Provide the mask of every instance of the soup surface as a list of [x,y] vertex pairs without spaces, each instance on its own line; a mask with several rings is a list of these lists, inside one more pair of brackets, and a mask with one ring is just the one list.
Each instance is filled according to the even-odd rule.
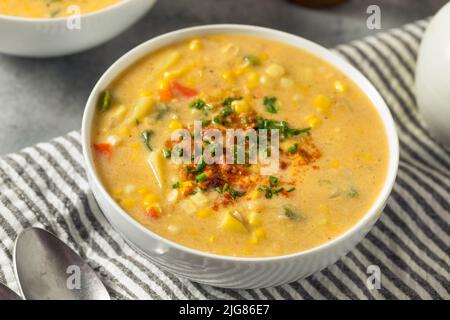
[[[388,147],[384,127],[373,105],[358,87],[339,71],[319,58],[292,46],[256,37],[230,34],[220,34],[201,37],[174,44],[149,55],[128,69],[102,93],[94,120],[92,145],[97,172],[106,189],[122,208],[131,216],[153,232],[180,244],[207,252],[232,256],[257,257],[284,255],[312,248],[333,239],[357,223],[372,204],[380,191],[387,172]],[[260,149],[261,161],[251,163],[249,150],[236,147],[229,154],[244,157],[244,163],[211,163],[206,161],[208,153],[215,157],[222,148],[205,133],[213,131],[225,134],[227,129],[265,129],[271,134],[278,129],[280,145]],[[179,140],[170,137],[184,128],[189,136],[195,135],[203,137],[199,144],[205,153],[188,156],[189,163],[176,164],[174,160],[187,151],[180,147]],[[269,168],[264,161],[276,154],[275,150],[279,150],[278,170],[268,174],[261,170]],[[195,133],[194,120],[200,120],[200,136]]]
[[[47,18],[68,16],[79,13],[83,14],[99,10],[112,5],[121,1],[122,0],[0,0],[0,14],[32,18]],[[72,6],[79,6],[77,8]]]

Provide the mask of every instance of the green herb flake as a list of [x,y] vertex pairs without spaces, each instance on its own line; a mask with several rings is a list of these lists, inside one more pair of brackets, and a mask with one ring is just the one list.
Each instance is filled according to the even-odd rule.
[[206,164],[206,163],[203,157],[202,157],[200,161],[197,164],[195,168],[195,171],[199,172],[203,170],[205,168]]
[[291,154],[293,154],[297,151],[298,147],[298,144],[296,143],[294,144],[288,148],[288,152]]
[[172,185],[173,190],[174,189],[176,189],[180,188],[180,182],[178,181]]
[[162,150],[163,156],[164,158],[169,159],[171,157],[171,153],[170,150],[169,150],[165,148]]
[[204,181],[208,178],[207,177],[205,173],[202,173],[196,176],[196,182],[199,183]]
[[110,107],[112,102],[112,96],[110,91],[108,90],[106,90],[102,92],[99,99],[98,104],[99,109],[103,112],[107,111]]
[[265,96],[263,99],[263,103],[265,107],[266,105],[266,110],[271,113],[278,113],[280,108],[279,109],[279,105],[277,103],[277,98],[274,96]]
[[260,64],[260,60],[257,56],[248,54],[250,55],[244,55],[243,60],[244,62],[248,62],[250,65],[255,66]]
[[190,103],[189,107],[192,108],[199,110],[203,110],[208,107],[208,106],[205,101],[201,99],[196,99],[198,100],[194,100]]
[[182,156],[183,155],[183,151],[177,144],[172,150],[172,155],[178,158]]
[[355,198],[359,196],[359,194],[357,190],[352,187],[351,187],[348,192],[348,194],[347,192],[348,197],[353,198]]
[[269,178],[269,183],[272,185],[276,185],[279,181],[279,179],[277,177],[271,176]]
[[153,151],[152,147],[151,146],[150,142],[151,136],[155,133],[151,130],[144,130],[141,134],[141,136],[146,147],[151,151]]
[[290,207],[286,206],[283,207],[283,208],[285,216],[289,219],[293,221],[298,221],[302,219],[302,216],[294,209]]
[[241,197],[245,195],[246,192],[242,191],[239,191],[235,189],[231,189],[230,192],[230,196],[234,199],[238,198],[236,197]]

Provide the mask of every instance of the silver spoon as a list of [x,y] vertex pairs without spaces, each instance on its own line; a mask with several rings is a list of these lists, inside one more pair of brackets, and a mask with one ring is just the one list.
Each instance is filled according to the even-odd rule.
[[0,282],[0,300],[22,300],[22,298],[13,291],[7,287],[7,286]]
[[51,233],[39,228],[30,228],[24,230],[16,239],[14,250],[14,265],[16,274],[21,292],[25,299],[54,300],[108,300],[110,297],[105,287],[92,269],[73,250]]

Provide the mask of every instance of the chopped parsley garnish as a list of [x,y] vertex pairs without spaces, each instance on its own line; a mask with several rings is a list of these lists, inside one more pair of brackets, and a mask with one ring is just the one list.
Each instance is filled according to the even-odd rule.
[[271,130],[275,129],[279,130],[280,134],[280,137],[284,139],[288,138],[292,136],[298,135],[309,132],[312,129],[309,127],[301,129],[296,129],[290,128],[287,122],[285,121],[276,121],[268,119],[260,118],[258,118],[256,122],[255,129],[264,129]]
[[257,56],[253,55],[245,55],[243,58],[244,61],[249,63],[251,65],[255,66],[260,64],[260,60]]
[[180,187],[180,182],[179,181],[175,183],[171,186],[173,187],[171,188],[176,189]]
[[277,103],[277,98],[274,96],[265,96],[263,99],[263,103],[265,107],[266,105],[266,110],[271,113],[278,113],[278,112],[280,108],[278,104]]
[[275,177],[271,176],[269,178],[269,183],[272,185],[276,185],[278,183],[279,179]]
[[172,150],[172,155],[176,157],[180,157],[184,154],[183,153],[182,147],[181,149],[177,144]]
[[196,177],[196,182],[199,183],[204,181],[208,178],[207,177],[205,173],[200,173],[202,174],[198,174]]
[[112,96],[110,91],[108,90],[106,90],[102,92],[99,99],[98,104],[99,109],[103,112],[107,111],[111,105],[112,101]]
[[151,136],[155,133],[151,130],[144,130],[141,134],[141,136],[143,140],[146,147],[151,151],[153,150],[150,144],[150,142]]
[[162,150],[163,156],[164,158],[169,159],[171,157],[171,153],[170,150],[169,150],[165,148]]
[[206,163],[203,157],[202,157],[200,161],[197,164],[195,168],[195,171],[199,172],[203,170],[205,168],[206,164]]
[[294,144],[288,148],[288,152],[291,154],[293,154],[297,151],[298,147],[298,144],[296,143]]
[[347,194],[350,198],[354,198],[358,196],[359,194],[357,190],[352,187],[351,187],[348,192]]
[[231,195],[232,199],[236,199],[237,197],[241,197],[245,195],[245,192],[243,191],[239,191],[235,189],[232,188],[230,191],[230,197]]
[[289,219],[294,221],[298,221],[302,219],[302,216],[294,209],[290,207],[286,206],[283,207],[283,208],[285,216]]
[[196,99],[191,102],[189,106],[190,108],[194,108],[198,110],[201,110],[210,109],[210,107],[204,100],[200,99]]
[[229,188],[229,184],[227,183],[225,183],[222,189],[222,192],[226,192]]

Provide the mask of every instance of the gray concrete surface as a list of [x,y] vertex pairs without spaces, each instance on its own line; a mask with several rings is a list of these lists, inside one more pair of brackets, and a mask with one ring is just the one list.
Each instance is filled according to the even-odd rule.
[[155,6],[141,21],[121,35],[106,44],[83,53],[63,58],[47,59],[26,59],[0,55],[0,155],[16,151],[22,148],[80,128],[81,119],[85,102],[95,82],[108,66],[123,54],[138,44],[152,37],[169,31],[188,26],[215,23],[239,23],[266,26],[297,34],[328,47],[362,37],[374,32],[366,28],[366,8],[371,4],[380,5],[382,12],[382,29],[386,30],[433,14],[448,0],[397,0],[387,1],[365,0],[351,0],[330,9],[320,10],[307,9],[283,0],[159,0]]

